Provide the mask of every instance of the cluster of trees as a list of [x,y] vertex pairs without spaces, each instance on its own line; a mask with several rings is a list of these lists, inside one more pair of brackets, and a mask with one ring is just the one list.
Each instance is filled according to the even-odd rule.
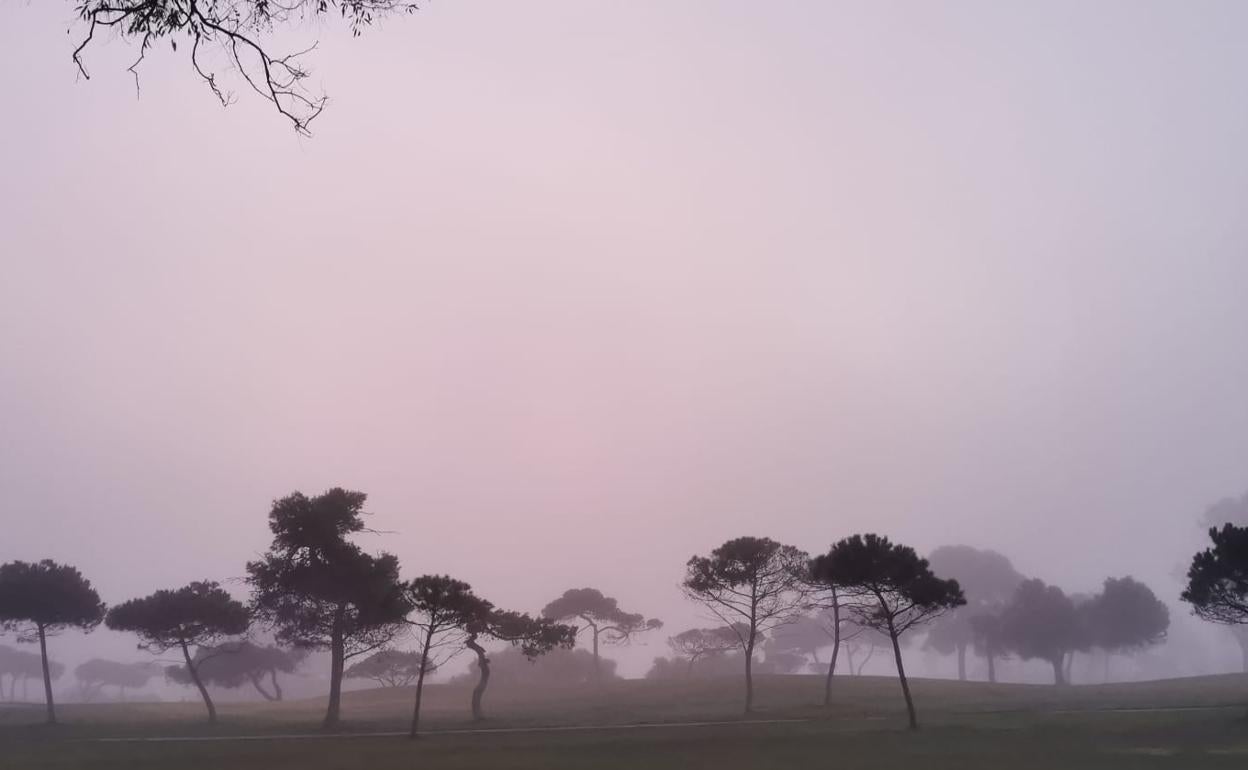
[[[50,561],[0,564],[0,627],[40,646],[38,657],[0,647],[0,686],[7,674],[11,698],[16,681],[42,672],[49,723],[56,721],[51,682],[64,670],[48,657],[47,638],[70,627],[89,632],[102,622],[112,629],[136,634],[141,648],[160,654],[176,649],[184,662],[165,670],[170,679],[197,687],[211,722],[217,715],[207,685],[237,687],[248,681],[266,699],[282,698],[277,673],[292,671],[307,650],[329,651],[330,689],[324,727],[339,723],[343,677],[371,678],[386,685],[416,684],[410,734],[416,738],[425,676],[462,651],[473,652],[471,714],[483,719],[483,697],[496,667],[501,676],[521,680],[524,668],[516,662],[545,660],[544,668],[570,681],[600,681],[614,675],[611,662],[599,657],[600,644],[621,644],[663,626],[659,620],[621,609],[617,600],[591,588],[570,589],[534,615],[498,608],[464,582],[442,574],[401,580],[395,556],[365,552],[349,538],[364,529],[364,493],[334,489],[313,498],[297,492],[274,502],[268,517],[273,543],[262,557],[246,565],[251,600],[245,605],[211,580],[156,592],[107,608],[78,569]],[[922,629],[926,648],[958,656],[960,677],[966,678],[966,651],[984,656],[992,680],[997,659],[1009,655],[1051,663],[1056,684],[1066,683],[1074,653],[1098,648],[1108,655],[1138,650],[1165,638],[1169,611],[1146,586],[1129,577],[1108,579],[1095,597],[1071,596],[1037,579],[1025,579],[1002,555],[962,546],[943,547],[924,560],[913,549],[873,533],[844,538],[813,558],[796,547],[759,537],[739,537],[687,562],[682,589],[719,621],[719,625],[689,629],[668,638],[676,660],[657,664],[652,676],[733,662],[744,670],[746,712],[753,710],[756,652],[763,652],[766,670],[784,672],[820,664],[819,651],[830,647],[824,699],[828,701],[842,650],[854,674],[878,648],[891,651],[911,727],[919,725],[901,650]],[[1248,527],[1229,523],[1209,529],[1212,546],[1194,556],[1182,598],[1204,619],[1241,628],[1248,625]],[[86,691],[143,686],[156,668],[93,660],[74,672]],[[268,630],[278,645],[260,646],[247,636],[257,626]],[[415,636],[416,650],[400,651],[394,644],[403,635]],[[506,650],[492,659],[487,642],[502,643]],[[582,633],[591,650],[572,650]]]
[[[348,538],[364,529],[364,494],[336,488],[313,498],[297,492],[274,502],[268,518],[273,544],[261,558],[246,565],[251,602],[242,604],[214,581],[200,581],[175,589],[165,589],[107,608],[87,579],[75,568],[46,560],[38,563],[14,562],[0,566],[0,623],[23,641],[39,642],[48,723],[56,721],[47,638],[69,627],[89,632],[100,624],[138,636],[140,648],[159,655],[176,650],[183,662],[166,670],[168,677],[198,689],[210,722],[216,722],[216,710],[207,685],[236,686],[247,680],[266,698],[280,699],[277,671],[290,671],[307,650],[326,650],[330,657],[330,694],[324,724],[329,729],[339,723],[342,681],[353,659],[352,676],[413,677],[417,687],[410,733],[416,737],[425,674],[463,650],[475,652],[478,677],[471,704],[474,717],[483,718],[482,702],[490,676],[490,660],[483,643],[492,640],[507,643],[528,659],[574,644],[579,629],[550,618],[505,610],[476,595],[468,584],[445,575],[424,575],[408,581],[400,579],[398,560],[391,554],[370,555]],[[639,631],[625,613],[580,606],[575,614],[592,619],[595,633],[617,642]],[[79,681],[96,690],[106,684],[130,686],[124,675],[139,675],[135,667],[122,671],[109,661],[90,661],[79,669]],[[415,633],[419,645],[415,657],[391,650],[393,642],[406,632]],[[246,638],[253,627],[267,628],[279,646],[258,646]],[[604,607],[616,604],[602,596]]]
[[[11,701],[16,701],[16,689],[19,679],[22,684],[22,699],[28,698],[28,684],[30,679],[41,679],[43,675],[42,661],[39,655],[0,644],[0,698]],[[64,674],[64,665],[51,659],[48,663],[50,678],[54,680],[58,679]],[[8,680],[7,694],[5,688],[5,680],[7,676]]]
[[78,684],[80,699],[85,702],[92,702],[102,693],[105,687],[115,687],[117,700],[125,700],[126,690],[136,690],[144,687],[159,671],[159,667],[152,663],[126,663],[98,658],[93,658],[77,666],[73,672]]
[[[1148,587],[1129,577],[1106,579],[1102,592],[1093,597],[1069,597],[1058,588],[1022,576],[1001,553],[962,546],[941,547],[924,560],[910,548],[870,534],[843,539],[814,560],[798,549],[763,538],[739,538],[689,562],[684,586],[687,596],[705,605],[724,625],[686,630],[667,639],[673,657],[656,659],[649,677],[723,673],[731,666],[744,668],[747,712],[753,707],[753,675],[761,664],[770,673],[792,673],[826,666],[825,703],[831,699],[833,677],[843,656],[849,674],[858,674],[877,651],[891,652],[912,726],[918,723],[904,668],[902,651],[921,628],[924,649],[957,656],[960,679],[967,678],[967,652],[984,656],[990,681],[995,681],[995,661],[1008,656],[1052,662],[1056,684],[1068,681],[1073,654],[1098,649],[1107,655],[1132,652],[1164,640],[1170,612]],[[831,648],[825,664],[819,652]]]
[[739,651],[744,667],[746,713],[753,711],[755,652],[769,635],[778,646],[772,649],[779,656],[810,646],[785,630],[789,625],[799,629],[812,611],[830,612],[833,647],[825,697],[830,698],[831,679],[840,645],[843,621],[888,638],[912,729],[918,724],[901,651],[905,634],[966,603],[957,580],[940,578],[913,549],[872,533],[845,538],[832,545],[828,552],[813,558],[798,548],[766,538],[742,537],[728,541],[704,556],[694,556],[688,561],[682,586],[687,597],[700,604],[724,624],[718,628],[694,629],[672,638],[672,648],[692,657],[718,656]]

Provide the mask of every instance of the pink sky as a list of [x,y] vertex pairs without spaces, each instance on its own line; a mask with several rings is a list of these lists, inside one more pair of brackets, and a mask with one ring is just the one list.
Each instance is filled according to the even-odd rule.
[[[1023,572],[1087,591],[1108,575],[1137,574],[1173,600],[1172,572],[1201,538],[1194,520],[1210,501],[1248,489],[1248,323],[1246,100],[1248,6],[1236,3],[497,2],[441,0],[353,41],[334,25],[290,35],[323,42],[312,63],[333,101],[304,141],[254,97],[222,110],[177,54],[151,54],[136,99],[124,43],[92,48],[90,82],[75,80],[70,3],[4,3],[0,25],[0,498],[8,515],[0,560],[52,557],[79,565],[110,602],[195,579],[235,577],[268,540],[264,517],[272,497],[341,485],[368,491],[376,528],[395,532],[368,543],[398,553],[408,574],[451,572],[500,604],[532,611],[569,586],[593,585],[678,629],[698,619],[676,590],[686,558],[739,534],[764,534],[815,551],[854,531],[877,530],[924,550],[955,541],[1005,551]],[[633,674],[663,648],[658,638],[628,659]]]

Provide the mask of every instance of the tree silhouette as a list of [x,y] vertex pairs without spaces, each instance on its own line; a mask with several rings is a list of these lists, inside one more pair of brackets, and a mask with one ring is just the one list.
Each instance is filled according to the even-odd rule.
[[362,517],[366,494],[335,488],[311,499],[298,491],[273,503],[268,522],[274,537],[270,550],[260,560],[247,564],[253,612],[273,630],[279,644],[308,649],[328,649],[331,658],[330,689],[323,727],[330,730],[340,722],[341,686],[346,660],[371,653],[389,643],[400,629],[410,607],[402,589],[397,558],[386,553],[373,558],[346,538],[365,529]]
[[469,584],[444,575],[426,575],[415,579],[406,585],[406,593],[412,608],[413,619],[408,621],[418,629],[421,656],[418,670],[415,700],[409,734],[410,739],[417,739],[424,680],[431,663],[440,666],[464,648],[468,633],[467,627],[488,611],[488,602],[475,595]]
[[363,679],[370,679],[385,687],[399,687],[409,685],[417,679],[421,669],[421,650],[411,651],[385,649],[376,652],[348,667],[344,673],[344,678]]
[[[1225,524],[1233,524],[1239,527],[1248,527],[1248,491],[1238,497],[1227,497],[1208,507],[1204,513],[1201,522],[1207,528],[1221,529]],[[1242,672],[1248,673],[1248,626],[1233,624],[1226,624],[1241,651]]]
[[620,609],[616,599],[603,595],[601,591],[591,588],[569,589],[563,595],[547,604],[542,611],[542,616],[553,621],[579,620],[585,623],[578,631],[590,630],[591,634],[592,652],[596,671],[601,673],[599,650],[600,641],[604,644],[626,644],[637,634],[662,627],[662,622],[656,619],[647,619],[641,614],[629,613]]
[[[262,697],[270,701],[282,701],[283,695],[278,678],[278,672],[292,673],[304,655],[299,650],[287,650],[274,646],[261,646],[245,640],[240,642],[229,642],[213,647],[207,646],[199,647],[193,658],[200,679],[207,685],[230,689],[235,689],[249,682]],[[166,668],[167,677],[178,684],[193,685],[194,681],[188,668],[182,664]],[[267,689],[263,681],[267,675],[273,692]]]
[[110,629],[135,633],[141,638],[140,648],[158,655],[174,648],[180,649],[190,678],[199,691],[207,710],[209,723],[216,723],[216,709],[199,674],[199,662],[192,658],[190,647],[214,647],[226,638],[243,634],[249,626],[249,616],[246,607],[234,599],[215,582],[199,581],[175,590],[160,590],[146,597],[129,600],[109,610],[105,622]]
[[531,662],[555,649],[569,650],[574,646],[577,634],[576,627],[557,623],[547,618],[534,618],[527,614],[496,609],[489,601],[477,606],[477,615],[467,617],[465,645],[475,653],[478,672],[478,679],[472,691],[471,706],[474,721],[485,719],[482,702],[491,677],[491,660],[481,642],[485,637],[507,642]]
[[1000,617],[1000,638],[1005,648],[1025,659],[1040,659],[1049,662],[1053,669],[1055,685],[1060,685],[1069,682],[1062,663],[1067,654],[1084,646],[1086,637],[1079,612],[1073,600],[1056,586],[1049,586],[1039,579],[1029,579],[1019,585],[1012,600]]
[[407,0],[183,0],[78,0],[77,13],[86,30],[72,56],[82,76],[90,78],[81,58],[98,31],[106,31],[138,44],[140,56],[129,68],[138,87],[138,69],[151,46],[168,38],[174,52],[181,41],[191,66],[223,106],[232,103],[234,95],[218,83],[219,74],[209,67],[201,50],[214,47],[241,79],[243,84],[265,99],[301,133],[307,135],[310,122],[323,111],[327,98],[308,89],[306,82],[310,74],[302,61],[316,46],[286,54],[273,53],[264,38],[280,28],[293,26],[335,11],[345,18],[356,36],[377,18],[416,10],[416,3]]
[[1207,621],[1229,626],[1240,644],[1243,655],[1244,669],[1248,672],[1248,526],[1240,526],[1227,522],[1220,528],[1210,527],[1209,534],[1213,546],[1194,555],[1187,574],[1187,584],[1180,598],[1191,605],[1196,616]]
[[46,720],[51,725],[57,721],[51,684],[52,679],[47,651],[46,638],[68,628],[77,628],[89,633],[104,617],[105,606],[91,585],[76,568],[49,560],[34,563],[15,561],[0,565],[0,628],[15,632],[19,642],[39,642],[45,690]]
[[1192,605],[1194,614],[1204,620],[1227,625],[1248,625],[1248,526],[1241,527],[1227,522],[1221,529],[1211,528],[1208,533],[1213,545],[1194,556],[1187,575],[1187,585],[1181,595],[1182,600]]
[[966,602],[956,580],[939,578],[930,569],[927,560],[919,557],[913,548],[891,542],[888,538],[873,534],[852,536],[835,543],[827,554],[817,557],[811,564],[811,578],[839,587],[854,599],[847,607],[857,623],[888,634],[893,649],[897,672],[907,707],[910,729],[918,729],[917,716],[904,668],[899,639],[907,632]]
[[682,586],[687,597],[701,604],[732,629],[744,654],[746,691],[744,712],[749,713],[753,710],[753,659],[755,648],[762,635],[777,627],[795,621],[804,611],[809,590],[807,555],[795,547],[781,544],[768,538],[740,537],[726,542],[706,556],[695,556],[689,560]]

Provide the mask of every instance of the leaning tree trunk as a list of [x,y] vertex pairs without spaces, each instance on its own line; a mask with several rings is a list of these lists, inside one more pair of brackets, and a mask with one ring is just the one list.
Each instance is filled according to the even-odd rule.
[[208,714],[208,720],[210,724],[214,724],[217,720],[217,714],[214,705],[208,692],[199,675],[197,667],[189,653],[189,649],[187,644],[183,639],[180,643],[187,669],[205,704]]
[[55,724],[56,720],[54,702],[46,642],[46,627],[40,623],[37,627],[41,656],[41,663],[45,690],[46,718],[47,724]]
[[481,721],[485,719],[482,705],[483,697],[489,682],[491,672],[489,659],[484,648],[478,643],[476,634],[471,634],[464,644],[476,654],[479,673],[478,681],[474,687],[471,699],[472,717],[474,721]]
[[345,659],[344,621],[346,609],[345,605],[340,605],[336,608],[331,635],[331,660],[330,689],[326,715],[323,721],[322,728],[328,730],[337,727],[340,721],[341,690]]
[[825,681],[824,702],[825,707],[830,706],[833,680],[840,649],[840,634],[841,628],[840,619],[839,604],[834,588],[832,605],[833,613],[833,647]]
[[416,740],[418,735],[419,718],[423,692],[423,685],[428,664],[429,651],[435,629],[433,623],[431,622],[426,633],[426,637],[422,649],[420,667],[418,672],[416,692],[412,719],[409,734],[409,739]]
[[909,729],[914,730],[918,729],[917,715],[906,676],[899,643],[899,635],[896,631],[890,616],[888,623],[888,627],[894,653],[897,671],[908,711]]

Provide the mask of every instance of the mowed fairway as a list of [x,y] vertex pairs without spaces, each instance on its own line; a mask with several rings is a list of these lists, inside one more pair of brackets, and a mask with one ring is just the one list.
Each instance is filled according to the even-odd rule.
[[904,730],[904,708],[895,680],[875,677],[837,678],[835,704],[819,707],[822,683],[817,676],[759,677],[759,711],[746,722],[740,714],[740,684],[734,680],[680,683],[621,681],[599,688],[553,689],[497,688],[486,697],[491,719],[480,725],[467,720],[468,689],[441,685],[429,687],[423,721],[428,731],[417,741],[369,733],[403,731],[411,705],[411,688],[348,693],[344,702],[344,735],[325,736],[316,729],[323,700],[270,704],[222,704],[222,722],[209,728],[197,703],[64,706],[63,725],[50,729],[37,724],[37,708],[0,708],[0,767],[29,768],[587,768],[754,768],[835,765],[850,768],[1025,768],[1248,767],[1248,724],[1243,715],[1248,676],[1232,675],[1146,683],[1062,688],[923,680],[913,682],[924,728],[915,734]]

